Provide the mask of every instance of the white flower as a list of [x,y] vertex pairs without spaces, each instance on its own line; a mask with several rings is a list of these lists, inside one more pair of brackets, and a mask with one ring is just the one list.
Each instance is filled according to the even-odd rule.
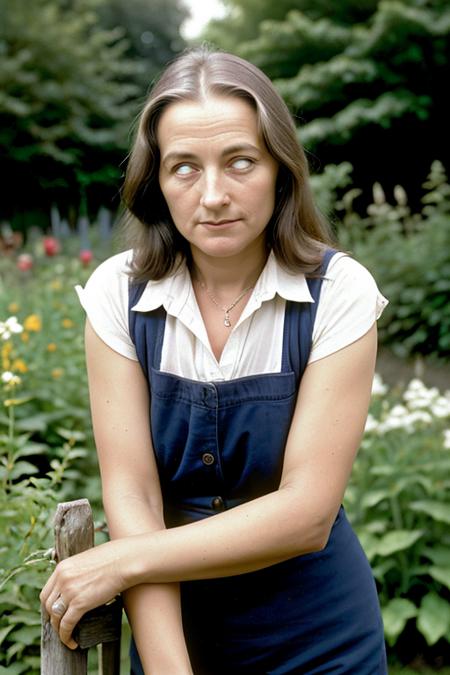
[[372,432],[377,431],[379,424],[379,423],[372,414],[369,413],[366,422],[365,429],[365,433],[369,433]]
[[444,396],[440,396],[431,404],[431,411],[435,417],[444,418],[450,416],[450,399]]
[[409,414],[406,421],[408,426],[412,426],[417,423],[431,424],[433,421],[432,415],[428,412],[421,410],[417,410]]
[[383,395],[387,393],[388,389],[387,385],[384,384],[382,379],[380,375],[376,372],[374,375],[372,386],[372,395]]
[[20,384],[21,381],[19,376],[16,375],[10,371],[6,371],[2,373],[1,378],[2,382],[10,386],[14,386],[15,385]]
[[11,316],[4,322],[0,322],[0,335],[3,340],[8,340],[12,334],[17,334],[23,332],[23,326],[18,322],[17,317]]
[[400,404],[396,404],[391,410],[390,413],[390,417],[399,419],[400,418],[404,418],[407,414],[408,416],[408,409],[404,406]]

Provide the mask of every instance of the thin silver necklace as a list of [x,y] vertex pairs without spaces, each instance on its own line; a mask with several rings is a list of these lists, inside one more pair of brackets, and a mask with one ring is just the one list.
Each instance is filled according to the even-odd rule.
[[230,313],[233,309],[243,298],[249,291],[253,289],[253,286],[250,286],[244,289],[236,299],[227,307],[221,306],[214,296],[210,292],[205,283],[200,281],[200,285],[202,289],[204,289],[206,293],[210,299],[224,314],[224,327],[230,328],[231,326]]

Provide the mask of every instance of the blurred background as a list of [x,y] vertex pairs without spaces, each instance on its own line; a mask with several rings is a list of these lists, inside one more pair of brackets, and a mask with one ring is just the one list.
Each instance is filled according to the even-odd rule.
[[0,466],[0,675],[39,672],[39,609],[36,597],[50,567],[51,516],[58,501],[88,496],[94,509],[99,541],[105,536],[97,465],[90,421],[83,349],[83,315],[73,290],[105,258],[119,249],[120,191],[136,120],[150,87],[166,64],[185,48],[205,41],[249,59],[270,77],[290,108],[310,162],[313,188],[321,210],[330,218],[341,245],[369,268],[390,303],[380,322],[380,352],[369,421],[345,504],[374,569],[381,600],[392,673],[450,673],[450,270],[449,101],[450,5],[442,0],[179,0],[0,0],[0,347],[1,351]]

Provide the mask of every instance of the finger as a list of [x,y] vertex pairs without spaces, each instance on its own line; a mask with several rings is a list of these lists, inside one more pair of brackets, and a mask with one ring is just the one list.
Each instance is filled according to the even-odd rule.
[[82,616],[79,610],[69,608],[61,619],[59,625],[59,636],[61,640],[65,645],[71,649],[75,649],[78,645],[72,636],[72,632]]
[[49,578],[41,591],[40,596],[40,600],[43,605],[46,605],[47,600],[49,596],[53,591],[55,586],[55,583],[54,572]]
[[60,592],[55,588],[54,588],[48,596],[44,604],[45,608],[47,612],[52,617],[54,613],[52,608],[54,604],[61,596]]

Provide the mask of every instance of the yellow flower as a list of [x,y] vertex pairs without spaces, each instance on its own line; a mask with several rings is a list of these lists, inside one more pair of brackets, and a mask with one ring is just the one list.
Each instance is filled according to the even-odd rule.
[[64,374],[64,370],[61,368],[54,368],[51,372],[52,377],[55,379],[59,379]]
[[62,320],[62,326],[67,329],[71,328],[74,326],[74,322],[70,319],[68,318],[66,318]]
[[26,318],[24,322],[24,326],[25,330],[35,332],[39,332],[42,328],[42,322],[40,317],[36,314],[31,314]]
[[57,349],[57,345],[54,343],[49,343],[47,346],[47,351],[50,352],[55,352]]
[[2,347],[1,354],[2,362],[2,366],[5,371],[10,369],[10,357],[13,347],[12,343],[10,342],[6,342]]
[[16,372],[25,373],[29,370],[26,364],[23,360],[19,358],[14,360],[11,367],[12,371]]
[[30,337],[28,332],[24,331],[21,335],[21,340],[26,343],[29,341],[29,337]]
[[11,302],[8,306],[8,311],[12,313],[12,314],[16,314],[20,309],[20,308],[19,304],[15,302]]

